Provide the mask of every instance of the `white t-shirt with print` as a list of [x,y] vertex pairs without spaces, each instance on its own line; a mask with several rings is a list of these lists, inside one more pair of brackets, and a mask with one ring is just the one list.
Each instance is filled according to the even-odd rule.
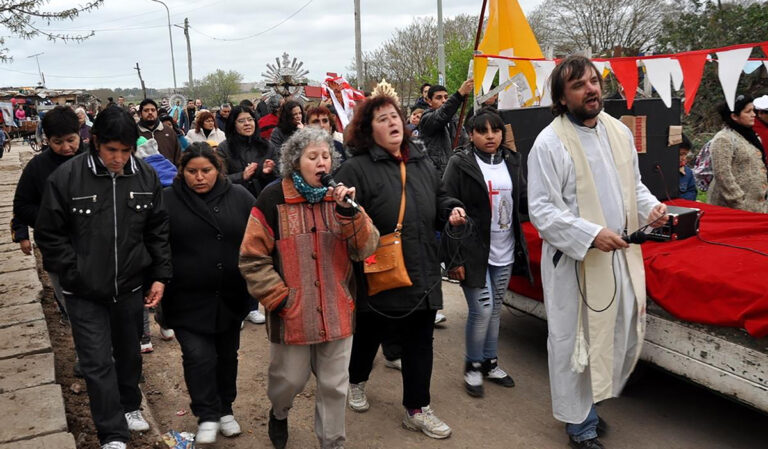
[[505,266],[514,263],[514,249],[515,239],[513,229],[513,184],[506,165],[504,162],[497,164],[488,164],[475,155],[478,164],[482,172],[489,195],[488,200],[490,204],[492,213],[491,217],[490,238],[489,264],[495,266]]

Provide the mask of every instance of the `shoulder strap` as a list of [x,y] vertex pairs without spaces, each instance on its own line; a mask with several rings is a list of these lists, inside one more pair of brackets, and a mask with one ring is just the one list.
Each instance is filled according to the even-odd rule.
[[399,213],[397,225],[395,231],[397,233],[401,232],[404,215],[406,203],[406,166],[404,161],[400,161],[400,170],[402,185],[401,197]]

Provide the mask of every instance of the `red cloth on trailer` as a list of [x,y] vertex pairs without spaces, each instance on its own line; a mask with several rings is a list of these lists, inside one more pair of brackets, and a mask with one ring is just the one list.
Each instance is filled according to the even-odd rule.
[[[748,251],[709,244],[695,237],[669,242],[648,242],[642,245],[645,265],[647,290],[649,297],[671,314],[681,320],[705,324],[744,328],[751,336],[760,337],[768,335],[768,256]],[[701,209],[703,213],[700,224],[700,236],[704,240],[751,248],[768,254],[768,215],[742,211],[685,200],[672,200],[666,204]],[[508,287],[515,292],[539,300],[543,298],[540,272],[541,250],[541,239],[531,223],[524,223],[523,230],[527,240],[535,284],[530,286],[526,278],[513,276]]]

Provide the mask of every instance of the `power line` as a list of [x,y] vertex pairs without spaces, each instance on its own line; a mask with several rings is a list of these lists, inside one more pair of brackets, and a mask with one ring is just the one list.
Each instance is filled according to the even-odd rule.
[[190,26],[189,28],[197,33],[214,40],[223,41],[240,41],[254,38],[264,34],[275,29],[289,20],[295,16],[312,3],[315,0],[310,0],[302,6],[283,20],[272,26],[260,32],[247,36],[239,38],[220,38],[209,35]]
[[[128,75],[126,74],[113,74],[97,76],[80,76],[58,75],[46,74],[46,77],[53,78],[62,78],[85,79],[97,79],[110,78],[134,76],[133,74]],[[0,67],[0,70],[22,74],[29,75],[39,75],[38,73],[21,71]]]

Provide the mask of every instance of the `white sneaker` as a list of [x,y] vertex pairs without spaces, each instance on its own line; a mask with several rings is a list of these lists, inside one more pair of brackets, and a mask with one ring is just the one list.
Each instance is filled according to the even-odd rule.
[[348,406],[354,411],[359,412],[363,412],[367,411],[370,407],[365,391],[365,382],[361,382],[358,384],[349,383]]
[[161,339],[167,341],[174,339],[175,335],[175,333],[173,329],[166,329],[161,327],[160,330]]
[[127,447],[126,443],[117,441],[112,441],[100,446],[101,448],[102,449],[126,449]]
[[405,416],[402,423],[403,427],[409,430],[420,431],[431,438],[440,439],[448,438],[451,434],[451,428],[441,420],[435,416],[430,406],[422,407],[422,411],[411,416],[406,409]]
[[216,439],[219,428],[219,422],[207,421],[199,424],[197,432],[195,436],[195,443],[203,444],[214,443]]
[[255,324],[261,324],[265,323],[266,319],[265,315],[263,314],[257,309],[252,311],[246,316],[246,320],[247,320]]
[[385,366],[389,368],[398,370],[402,370],[402,362],[400,358],[393,360],[389,360],[385,359]]
[[129,430],[134,431],[144,431],[149,430],[150,426],[144,418],[140,410],[136,410],[131,412],[125,413],[125,417],[128,425]]
[[226,437],[231,437],[236,436],[242,433],[241,428],[238,423],[235,419],[233,415],[225,415],[220,418],[219,424],[221,433]]
[[439,312],[437,312],[435,318],[434,324],[436,325],[440,323],[445,322],[447,319],[447,317],[443,314]]

